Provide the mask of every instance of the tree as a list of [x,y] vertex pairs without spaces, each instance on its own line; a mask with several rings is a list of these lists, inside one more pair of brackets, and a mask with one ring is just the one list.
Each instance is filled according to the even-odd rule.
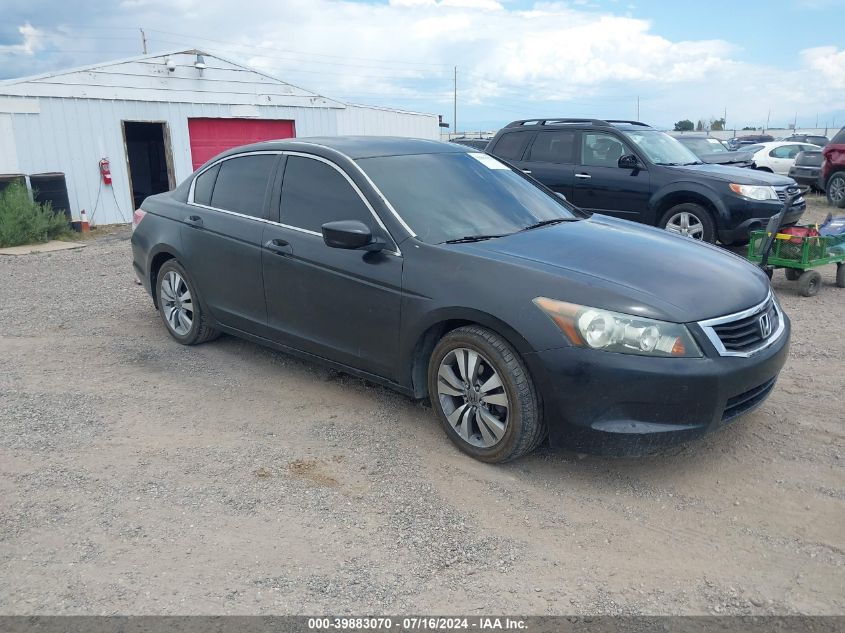
[[684,119],[686,120],[681,120],[675,123],[674,127],[674,131],[694,131],[694,123],[690,120]]
[[703,131],[704,129],[704,124],[702,120],[699,120],[696,126],[696,131]]
[[755,130],[758,128],[751,126],[746,126],[741,129],[744,131],[750,131]]
[[719,119],[711,119],[710,125],[710,129],[715,131],[719,131],[724,130],[725,122],[724,117]]

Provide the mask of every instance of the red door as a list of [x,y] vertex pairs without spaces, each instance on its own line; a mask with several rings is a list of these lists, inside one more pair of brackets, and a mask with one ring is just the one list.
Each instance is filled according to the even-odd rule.
[[216,155],[232,147],[262,141],[295,137],[294,121],[288,120],[225,119],[221,118],[189,118],[188,123],[193,169],[197,168]]

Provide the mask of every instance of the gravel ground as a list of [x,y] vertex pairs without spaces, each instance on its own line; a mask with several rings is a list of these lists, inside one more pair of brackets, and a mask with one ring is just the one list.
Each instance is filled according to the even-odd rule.
[[[516,463],[494,467],[472,461],[452,447],[426,407],[384,389],[230,337],[195,348],[180,347],[167,334],[146,293],[132,281],[127,230],[100,237],[79,250],[0,260],[0,614],[282,614],[368,612],[591,614],[845,614],[845,457],[842,419],[845,385],[845,292],[833,286],[834,267],[823,268],[824,288],[816,298],[802,298],[778,272],[774,286],[795,326],[791,356],[773,395],[760,410],[704,440],[644,459],[608,459],[545,449]],[[828,212],[817,202],[813,221]]]

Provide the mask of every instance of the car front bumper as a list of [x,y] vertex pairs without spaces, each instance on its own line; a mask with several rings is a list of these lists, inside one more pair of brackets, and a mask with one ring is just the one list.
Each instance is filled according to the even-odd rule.
[[785,328],[775,342],[750,357],[721,357],[696,325],[690,328],[706,356],[686,359],[654,358],[571,347],[548,350],[527,355],[527,360],[541,395],[551,444],[591,453],[618,455],[642,455],[665,446],[689,440],[720,428],[760,405],[773,390],[777,377],[787,358],[790,335],[790,320],[784,315]]
[[[761,201],[741,200],[737,198],[733,202],[730,215],[738,222],[732,226],[718,230],[718,238],[724,244],[730,244],[740,241],[748,240],[750,231],[764,228],[771,217],[781,211],[784,203],[777,201]],[[784,226],[792,225],[798,222],[806,209],[806,201],[801,197],[798,202],[794,203],[785,215],[782,224]]]

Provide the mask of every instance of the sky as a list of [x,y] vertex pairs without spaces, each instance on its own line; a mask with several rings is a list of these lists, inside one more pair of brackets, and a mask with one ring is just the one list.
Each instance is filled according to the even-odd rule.
[[638,119],[664,129],[683,119],[710,121],[727,115],[728,128],[756,126],[841,127],[845,121],[845,0],[574,0],[561,2],[521,0],[115,0],[5,0],[0,31],[0,80],[134,56],[142,53],[141,27],[145,31],[150,54],[194,47],[232,59],[331,98],[443,115],[444,122],[453,123],[454,77],[457,66],[457,130],[463,131],[493,130],[514,119],[550,116]]

